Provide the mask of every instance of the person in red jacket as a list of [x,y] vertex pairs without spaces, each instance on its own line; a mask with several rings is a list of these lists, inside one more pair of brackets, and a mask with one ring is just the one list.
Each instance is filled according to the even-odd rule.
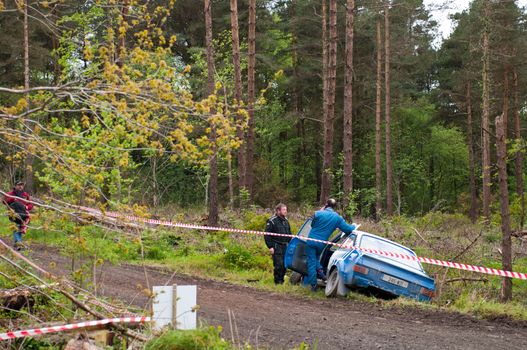
[[17,228],[13,233],[14,239],[14,245],[17,250],[20,250],[22,246],[21,242],[22,240],[22,235],[26,233],[28,225],[30,221],[30,212],[34,205],[28,201],[30,201],[30,197],[28,193],[24,191],[25,184],[21,181],[17,181],[13,190],[7,193],[2,202],[9,208],[9,214],[10,220],[16,224]]

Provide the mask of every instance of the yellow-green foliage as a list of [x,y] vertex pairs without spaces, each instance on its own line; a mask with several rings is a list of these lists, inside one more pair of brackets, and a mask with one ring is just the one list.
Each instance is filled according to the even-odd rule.
[[[166,156],[172,161],[207,170],[215,148],[222,159],[241,144],[235,135],[238,107],[230,105],[215,94],[198,99],[191,93],[188,80],[190,69],[175,59],[171,50],[177,38],[165,38],[161,27],[166,21],[174,2],[153,8],[149,1],[134,1],[130,7],[129,20],[123,19],[120,8],[111,1],[100,1],[61,19],[72,29],[63,35],[56,53],[62,66],[62,75],[57,86],[68,84],[58,92],[38,88],[30,94],[13,94],[12,102],[1,100],[0,112],[8,116],[0,119],[0,127],[2,138],[21,152],[6,155],[4,159],[22,167],[28,154],[32,154],[40,161],[34,170],[39,180],[56,193],[75,202],[82,197],[84,203],[93,204],[105,198],[127,203],[133,194],[131,190],[124,195],[122,190],[132,183],[139,162],[134,157],[134,152],[140,151],[143,157]],[[103,33],[92,35],[91,21],[106,18],[109,24],[100,28]],[[125,37],[133,38],[124,49],[119,44]],[[79,69],[79,51],[83,53],[84,69]],[[27,125],[31,125],[30,135],[25,134]],[[33,113],[25,114],[29,105]]]

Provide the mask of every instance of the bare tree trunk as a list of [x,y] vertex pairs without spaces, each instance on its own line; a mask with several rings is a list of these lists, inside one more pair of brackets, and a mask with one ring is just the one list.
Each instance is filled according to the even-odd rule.
[[[490,125],[489,121],[490,117],[489,67],[490,63],[489,44],[489,26],[487,23],[483,32],[483,52],[482,89],[482,137],[483,141],[482,150],[482,156],[483,198],[483,216],[488,223],[490,216],[491,175],[490,172]],[[487,0],[485,7],[485,13],[488,19],[489,11],[489,5]]]
[[391,153],[391,93],[390,86],[391,82],[390,73],[391,73],[390,66],[391,55],[390,42],[389,13],[390,4],[389,0],[385,0],[384,6],[385,38],[385,135],[386,157],[386,198],[387,202],[386,211],[387,215],[393,215],[393,175]]
[[[213,153],[210,162],[210,177],[208,183],[208,188],[209,198],[208,205],[209,209],[208,218],[208,223],[211,227],[217,225],[218,221],[218,191],[217,184],[218,180],[217,159],[216,130],[214,123],[211,123],[211,141]],[[211,5],[210,0],[204,0],[205,12],[206,45],[207,66],[208,76],[207,92],[210,95],[214,94],[215,90],[214,65],[214,52],[212,44],[212,22]]]
[[331,190],[331,178],[330,173],[332,168],[334,127],[333,123],[334,119],[336,84],[336,70],[337,48],[337,5],[336,0],[330,0],[329,5],[329,31],[327,69],[327,112],[324,119],[324,150],[320,201],[325,202],[329,197]]
[[229,202],[229,206],[232,210],[234,207],[234,189],[233,185],[232,168],[232,156],[230,150],[227,158],[227,162],[228,170],[227,168],[228,174],[228,182]]
[[[119,31],[118,45],[117,60],[117,65],[122,68],[123,64],[124,56],[126,52],[126,32],[122,33]],[[124,27],[127,20],[128,14],[129,0],[122,0],[121,16],[119,22],[119,27]]]
[[[229,203],[229,207],[233,210],[235,205],[234,188],[233,172],[232,165],[232,152],[229,148],[227,156],[227,169],[228,185]],[[224,101],[225,105],[228,105],[227,89],[224,85],[223,88],[223,93]]]
[[[238,12],[237,0],[230,0],[231,21],[232,43],[234,74],[234,83],[235,87],[234,96],[236,101],[235,103],[239,105],[242,101],[240,56],[239,39]],[[239,189],[246,188],[245,174],[246,170],[246,162],[244,148],[245,147],[241,146],[238,150],[238,175]],[[244,141],[244,130],[243,126],[244,122],[242,115],[239,115],[237,126],[237,136],[239,140]]]
[[24,44],[23,42],[24,48],[24,86],[25,90],[28,90],[30,85],[30,80],[29,57],[29,34],[28,11],[28,0],[23,0],[22,6],[23,16],[23,28]]
[[[19,8],[22,12],[23,16],[23,40],[24,62],[24,89],[29,91],[30,83],[29,51],[29,33],[28,10],[28,0],[17,0]],[[33,162],[34,156],[27,152],[25,162],[25,177],[26,187],[30,192],[35,190],[34,189]],[[27,110],[29,111],[30,107],[29,102],[29,92],[25,96],[27,103]],[[32,125],[27,125],[28,128],[32,128]]]
[[[60,43],[58,35],[56,30],[51,30],[51,42],[52,48],[53,70],[53,81],[55,85],[59,85],[59,83],[61,72],[61,66],[59,62],[58,51]],[[57,14],[58,10],[55,5],[50,12],[50,19],[55,25],[59,25],[57,23],[60,16]]]
[[51,36],[52,44],[52,49],[55,54],[53,56],[53,69],[54,77],[53,81],[55,85],[59,85],[59,83],[61,72],[61,68],[58,57],[56,55],[58,54],[57,51],[59,47],[59,40],[56,34],[52,32],[52,38]]
[[[301,193],[301,186],[302,180],[306,172],[305,162],[302,162],[306,155],[304,118],[302,112],[302,100],[299,81],[299,73],[298,69],[299,65],[298,52],[298,19],[296,11],[297,7],[297,0],[292,0],[291,5],[292,33],[292,46],[293,74],[293,94],[292,92],[294,114],[296,119],[296,132],[300,142],[295,156],[296,164],[300,167],[300,171],[296,171],[294,177],[294,187],[297,194]],[[301,198],[297,196],[297,201]]]
[[157,155],[155,155],[149,159],[151,159],[152,176],[153,204],[155,210],[157,210],[157,208],[159,204],[159,190],[158,186],[157,169]]
[[508,138],[508,125],[509,103],[509,96],[510,92],[509,83],[509,70],[508,66],[507,66],[504,71],[503,76],[503,85],[502,108],[503,122],[505,133],[505,138]]
[[[327,119],[328,113],[328,45],[327,22],[327,7],[326,0],[322,0],[322,7],[321,11],[322,21],[322,76],[323,96],[322,100],[323,112],[323,117],[324,129],[326,126]],[[322,173],[320,176],[320,202],[323,203],[327,199],[327,195],[324,182],[324,175],[323,175],[325,163],[325,152],[326,130],[324,130],[324,149],[322,157],[323,157]]]
[[470,80],[466,86],[466,98],[467,120],[467,139],[468,143],[469,163],[469,183],[471,198],[469,213],[470,218],[473,223],[477,220],[477,194],[475,174],[474,144],[473,143],[473,122],[472,107],[471,94],[472,86]]
[[256,63],[255,56],[255,42],[256,20],[256,0],[249,0],[248,40],[248,128],[247,133],[245,163],[246,161],[245,177],[245,185],[252,198],[253,192],[253,168],[254,146],[254,140],[255,136],[254,131],[254,110],[255,88],[255,67]]
[[346,43],[345,54],[346,58],[345,75],[344,100],[344,113],[343,120],[344,124],[343,147],[344,162],[343,171],[343,202],[344,208],[348,208],[349,199],[353,189],[353,152],[352,146],[353,134],[353,110],[352,106],[353,98],[353,51],[354,29],[354,22],[355,0],[347,0],[346,7]]
[[379,15],[376,22],[376,50],[377,48],[376,57],[377,62],[376,71],[376,106],[375,113],[376,117],[375,126],[375,160],[376,182],[376,205],[375,216],[376,220],[380,220],[382,208],[382,181],[381,158],[381,144],[382,140],[381,131],[381,107],[382,99],[381,95],[382,91],[381,81],[382,77],[382,44],[381,19]]
[[[119,30],[117,57],[118,57],[117,62],[118,65],[120,66],[124,65],[122,61],[125,53],[126,43],[126,36],[125,32],[123,33]],[[129,0],[124,0],[121,2],[122,6],[120,12],[121,15],[119,19],[119,25],[118,23],[119,29],[123,27],[127,24],[125,24],[127,18],[128,12],[128,6]]]
[[[523,171],[523,152],[520,150],[515,153],[515,169],[516,191],[517,195],[521,198],[521,203],[522,211],[520,223],[520,229],[523,229],[524,224],[525,210],[525,196],[524,192]],[[521,123],[520,116],[519,97],[518,74],[515,66],[513,70],[514,109],[514,137],[517,141],[521,141]]]
[[[512,264],[510,219],[507,174],[507,164],[506,160],[507,156],[506,143],[506,135],[503,115],[496,118],[496,135],[497,139],[496,143],[497,149],[497,161],[499,184],[500,193],[501,215],[502,242],[501,246],[502,252],[502,269],[508,271],[512,271]],[[512,297],[512,282],[511,278],[504,278],[502,284],[500,299],[503,301],[509,301]]]

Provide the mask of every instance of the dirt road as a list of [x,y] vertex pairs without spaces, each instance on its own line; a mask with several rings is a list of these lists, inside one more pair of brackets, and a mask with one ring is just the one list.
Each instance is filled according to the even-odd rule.
[[[148,284],[143,268],[129,265],[112,266],[104,265],[100,291],[105,295],[142,307],[148,303],[148,299],[141,289],[148,285],[163,285],[169,283],[198,285],[199,318],[208,325],[223,326],[223,337],[238,343],[250,342],[254,346],[275,349],[289,349],[303,341],[309,344],[318,344],[317,349],[465,349],[527,349],[527,322],[493,321],[483,321],[464,315],[434,311],[412,309],[383,309],[379,306],[340,299],[324,300],[313,300],[300,297],[269,293],[252,288],[165,272],[158,269],[148,269]],[[70,262],[52,249],[40,247],[28,253],[36,262],[58,274],[65,273]],[[229,310],[234,314],[234,327],[230,327]],[[50,268],[52,262],[56,263],[56,267]]]

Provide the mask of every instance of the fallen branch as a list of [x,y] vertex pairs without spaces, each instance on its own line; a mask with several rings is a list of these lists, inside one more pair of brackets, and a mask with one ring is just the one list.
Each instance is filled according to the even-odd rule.
[[413,228],[413,229],[422,241],[432,250],[437,253],[439,253],[439,251],[430,243],[422,236],[416,228]]
[[445,283],[460,282],[458,281],[469,282],[488,282],[488,279],[484,278],[473,278],[465,277],[462,277],[458,278],[454,278],[446,280]]
[[[107,317],[101,313],[93,309],[72,294],[61,284],[57,286],[48,283],[39,277],[28,271],[10,259],[0,254],[0,258],[1,258],[16,268],[29,275],[48,287],[63,295],[79,308],[99,319],[106,319]],[[8,245],[0,239],[0,246],[2,246],[10,252],[14,256],[22,260],[42,273],[47,277],[59,282],[59,278],[46,271],[22,255],[15,251]],[[145,342],[149,339],[122,326],[115,324],[111,324],[110,326],[130,337]],[[72,283],[68,281],[66,283]]]
[[480,230],[480,232],[478,236],[467,246],[458,254],[453,258],[449,260],[451,261],[455,261],[457,260],[469,250],[479,239],[482,235],[483,234],[483,230]]
[[522,238],[523,236],[527,236],[527,231],[518,231],[511,233],[511,235],[518,238]]
[[42,294],[41,290],[50,288],[48,285],[41,285],[37,286],[21,286],[14,288],[10,289],[6,289],[0,290],[0,304],[7,309],[14,310],[21,310],[24,306],[33,304],[33,300],[32,297],[36,294]]
[[[36,286],[20,286],[15,288],[9,289],[1,289],[0,292],[0,300],[6,298],[7,298],[15,296],[28,296],[38,291],[38,290],[45,289],[49,288],[50,285],[40,285]],[[57,283],[56,283],[52,285],[57,285]]]

